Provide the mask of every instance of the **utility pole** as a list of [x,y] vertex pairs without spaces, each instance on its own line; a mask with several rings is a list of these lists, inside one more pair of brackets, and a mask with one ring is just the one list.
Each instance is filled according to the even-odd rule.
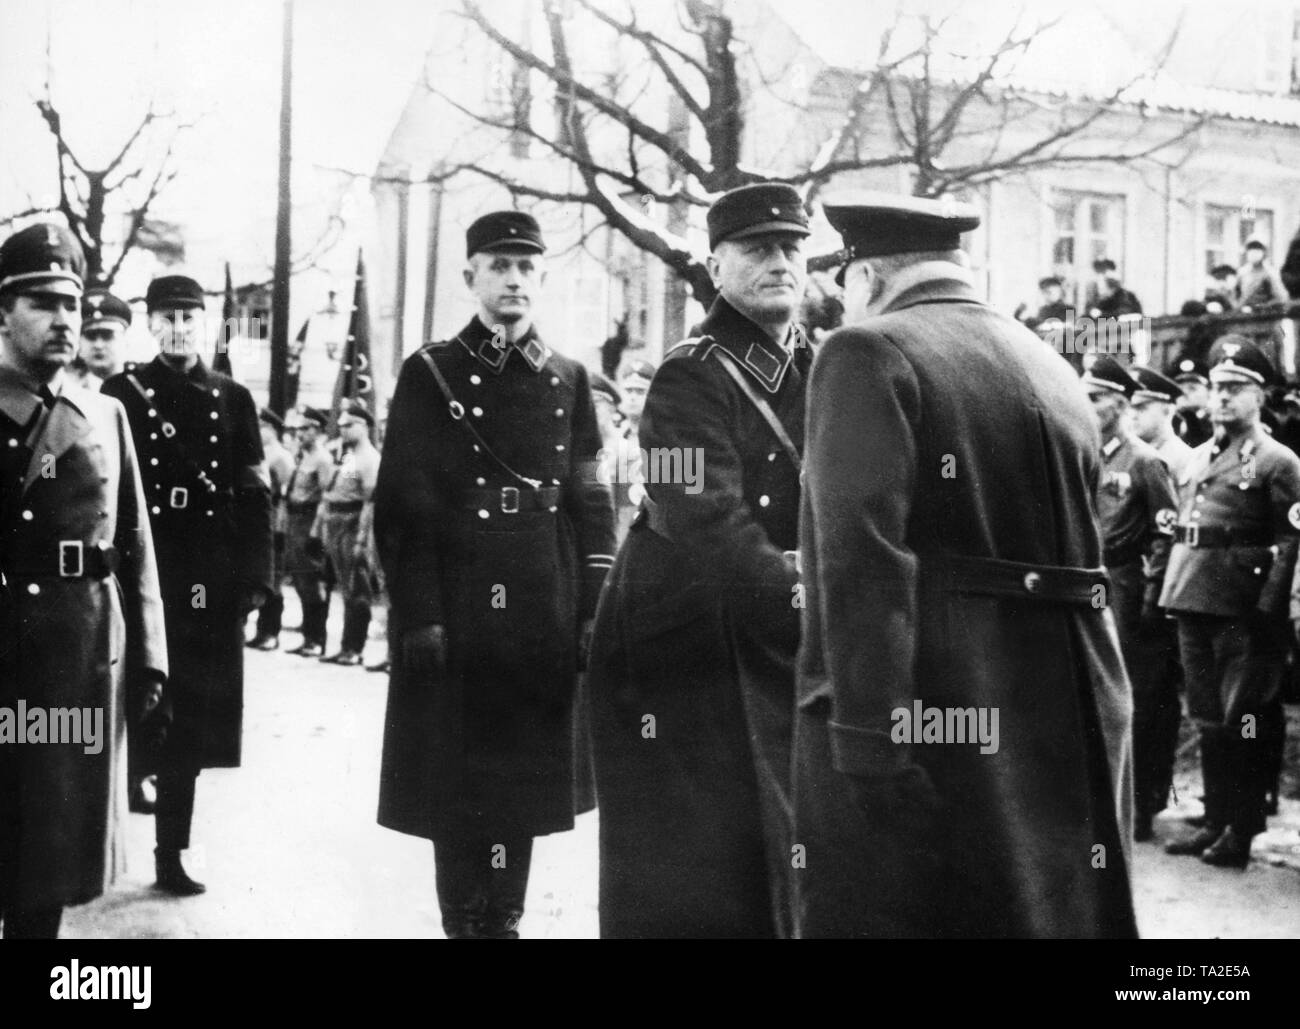
[[279,170],[277,214],[271,319],[271,360],[268,407],[282,417],[286,408],[288,355],[288,332],[290,312],[291,210],[292,76],[293,0],[284,0],[283,19]]

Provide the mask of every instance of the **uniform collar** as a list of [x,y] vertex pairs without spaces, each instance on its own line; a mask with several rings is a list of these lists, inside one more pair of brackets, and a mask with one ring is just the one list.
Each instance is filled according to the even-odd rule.
[[960,301],[976,301],[973,279],[968,270],[950,261],[924,261],[904,268],[885,286],[886,292],[879,310],[885,313],[924,303]]
[[[791,349],[776,342],[759,326],[719,295],[701,326],[700,336],[710,336],[714,343],[726,350],[770,393],[777,393],[792,362]],[[793,343],[794,331],[793,327],[786,341]]]
[[1114,435],[1105,441],[1101,448],[1104,456],[1109,459],[1123,446],[1125,441],[1123,435]]
[[[0,365],[0,411],[19,426],[27,425],[35,411],[42,403],[37,384],[30,383],[13,368]],[[56,398],[56,402],[65,401],[84,414],[84,404],[80,389],[73,384],[65,373],[60,372],[49,385]]]
[[155,371],[162,376],[182,379],[198,387],[205,387],[209,382],[211,375],[200,354],[194,365],[185,372],[177,372],[160,354],[156,356],[147,367]]
[[457,335],[456,340],[473,356],[495,374],[500,374],[513,352],[517,352],[532,372],[539,373],[552,353],[537,332],[535,325],[531,325],[522,337],[510,345],[497,345],[491,332],[476,315],[467,326]]

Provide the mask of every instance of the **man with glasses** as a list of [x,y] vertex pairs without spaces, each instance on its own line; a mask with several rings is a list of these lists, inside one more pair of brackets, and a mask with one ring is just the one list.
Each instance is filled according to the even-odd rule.
[[1197,855],[1210,866],[1244,868],[1249,862],[1252,838],[1266,827],[1266,797],[1271,785],[1271,754],[1278,731],[1278,699],[1287,646],[1287,619],[1300,617],[1295,600],[1291,600],[1300,521],[1300,459],[1261,427],[1260,412],[1276,373],[1264,351],[1243,336],[1229,334],[1214,344],[1218,359],[1210,370],[1211,393],[1209,411],[1216,430],[1213,439],[1197,448],[1179,484],[1179,517],[1160,603],[1176,616],[1189,713],[1198,726],[1205,801],[1205,823],[1193,836],[1167,845],[1170,854]]

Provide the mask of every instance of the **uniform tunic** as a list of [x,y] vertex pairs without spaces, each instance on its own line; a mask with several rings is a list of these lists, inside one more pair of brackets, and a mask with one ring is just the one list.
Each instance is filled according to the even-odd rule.
[[[392,400],[375,498],[375,536],[390,599],[389,625],[393,647],[380,783],[379,823],[391,829],[431,839],[449,834],[492,839],[549,834],[571,828],[574,821],[574,718],[578,628],[592,615],[613,551],[613,511],[609,490],[595,478],[599,436],[587,373],[581,365],[549,350],[533,328],[513,346],[496,347],[491,332],[476,318],[453,339],[424,349],[446,378],[463,418],[454,418],[423,355],[413,354],[403,365]],[[448,654],[446,675],[436,681],[415,678],[406,667],[401,642],[405,630],[432,624],[445,625]],[[462,421],[472,422],[491,451],[515,473],[540,484],[535,490],[512,476],[473,438]]]
[[[31,446],[29,428],[41,402],[6,369],[0,369],[0,682],[0,707],[12,710],[20,699],[30,707],[98,708],[103,712],[102,750],[90,755],[78,744],[34,745],[0,742],[0,860],[13,859],[13,900],[25,910],[83,903],[100,895],[123,869],[124,835],[120,830],[126,811],[126,714],[128,690],[140,686],[147,671],[164,678],[168,665],[159,585],[141,481],[125,413],[115,400],[66,384]],[[59,571],[72,571],[100,542],[117,548],[117,572],[107,576],[63,577]]]
[[1153,609],[1162,584],[1176,517],[1176,503],[1173,484],[1168,468],[1153,448],[1136,437],[1121,435],[1109,438],[1102,444],[1102,470],[1097,502],[1103,538],[1103,561],[1111,576],[1113,591],[1111,600],[1120,634],[1121,647],[1133,673],[1136,654],[1133,650],[1143,606]]
[[370,501],[376,484],[380,460],[379,452],[366,440],[357,446],[346,450],[340,463],[334,469],[322,497],[311,534],[321,539],[333,570],[333,577],[346,601],[371,595],[368,585],[353,582],[356,571],[355,550],[361,538],[359,529],[363,507]]
[[[714,348],[723,348],[766,400],[796,447],[802,445],[807,348],[782,348],[722,298],[715,302],[694,344],[669,353],[650,386],[638,439],[649,460],[644,486],[659,515],[638,517],[621,549],[598,616],[590,679],[595,719],[597,793],[601,811],[600,918],[603,937],[769,937],[789,933],[786,873],[790,865],[788,799],[794,658],[799,632],[794,559],[800,486],[798,471],[758,409],[726,370]],[[683,460],[680,476],[663,475],[665,455]],[[698,459],[699,481],[684,481],[688,454]],[[647,739],[647,716],[654,716],[653,737]]]
[[[1267,724],[1274,714],[1285,656],[1287,616],[1300,617],[1300,598],[1291,599],[1300,521],[1300,459],[1257,426],[1242,436],[1221,441],[1216,438],[1197,448],[1179,483],[1179,524],[1160,603],[1178,617],[1180,647],[1188,694],[1188,713],[1201,729],[1202,760],[1206,779],[1206,814],[1213,825],[1233,824],[1248,836],[1264,828],[1263,800],[1268,788],[1267,761],[1261,753]],[[1255,717],[1257,738],[1244,742],[1241,730],[1245,716]]]
[[[832,334],[821,346],[811,378],[800,552],[807,598],[799,670],[794,799],[796,841],[805,848],[807,866],[795,872],[801,936],[1103,937],[1136,935],[1128,878],[1131,697],[1112,617],[1093,591],[1057,599],[1042,595],[1053,575],[1086,582],[1103,556],[1094,500],[1099,474],[1099,440],[1084,391],[1068,364],[1022,327],[979,302],[964,270],[943,261],[914,266],[883,314]],[[919,707],[999,714],[998,745],[929,742],[896,715]],[[885,813],[901,775],[917,778],[919,769],[934,787],[931,802],[909,801],[893,817]],[[857,776],[865,793],[866,813],[851,794],[849,775]]]
[[239,600],[242,593],[258,588],[270,592],[272,549],[269,491],[256,472],[263,458],[256,408],[246,388],[198,361],[188,372],[177,372],[160,357],[105,381],[103,393],[118,399],[126,409],[138,453],[153,532],[166,611],[171,674],[169,695],[175,716],[163,758],[165,765],[192,768],[235,767],[240,764],[243,696],[243,631]]

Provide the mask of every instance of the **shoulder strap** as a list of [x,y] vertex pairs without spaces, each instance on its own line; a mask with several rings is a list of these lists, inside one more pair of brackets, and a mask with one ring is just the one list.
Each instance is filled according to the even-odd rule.
[[195,478],[207,492],[214,493],[217,488],[204,471],[189,455],[177,433],[175,426],[158,414],[154,401],[133,373],[127,373],[125,377],[145,404],[147,417],[158,422],[161,434],[169,443],[189,474]]
[[448,405],[448,410],[452,419],[463,424],[484,454],[511,477],[533,489],[541,487],[541,481],[523,476],[503,461],[491,448],[471,422],[464,419],[464,407],[455,399],[445,378],[427,349],[421,349],[419,353],[433,375]]
[[734,359],[724,348],[716,346],[709,351],[718,357],[722,366],[754,405],[772,430],[798,472],[802,472],[802,463],[800,454],[785,428],[765,398],[756,391],[744,373],[736,365]]

